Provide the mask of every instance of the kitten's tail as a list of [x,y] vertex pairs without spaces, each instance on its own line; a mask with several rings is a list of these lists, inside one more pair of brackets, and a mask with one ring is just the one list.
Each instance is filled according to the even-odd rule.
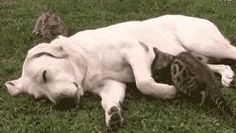
[[235,117],[235,116],[232,110],[229,105],[225,99],[222,95],[211,95],[211,98],[217,107],[220,112],[224,114],[228,114]]

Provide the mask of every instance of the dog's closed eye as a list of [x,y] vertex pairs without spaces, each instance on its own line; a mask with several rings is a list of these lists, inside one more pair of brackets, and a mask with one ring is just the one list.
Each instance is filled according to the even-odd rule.
[[48,71],[44,70],[42,76],[43,82],[46,83],[47,83],[47,74],[46,76],[47,72]]

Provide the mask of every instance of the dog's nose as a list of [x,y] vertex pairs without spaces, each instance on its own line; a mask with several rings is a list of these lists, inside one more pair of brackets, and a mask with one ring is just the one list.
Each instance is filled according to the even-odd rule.
[[57,99],[56,102],[57,107],[59,107],[61,109],[68,109],[72,108],[77,107],[79,100],[77,96],[72,96],[74,97],[65,97]]

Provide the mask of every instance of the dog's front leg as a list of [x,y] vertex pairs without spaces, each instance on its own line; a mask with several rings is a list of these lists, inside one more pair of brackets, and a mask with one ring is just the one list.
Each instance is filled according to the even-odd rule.
[[176,93],[176,89],[174,86],[166,84],[158,83],[157,84],[151,76],[151,64],[149,58],[148,51],[145,51],[141,45],[137,44],[135,48],[130,49],[126,51],[124,51],[125,55],[125,58],[130,65],[133,71],[137,88],[144,94],[149,95],[151,95],[158,98],[167,99],[171,99],[175,97]]
[[122,104],[125,96],[126,85],[123,83],[112,80],[106,80],[105,82],[104,80],[104,84],[101,88],[97,89],[97,93],[98,93],[102,100],[101,103],[103,108],[105,112],[106,125],[110,128],[113,129],[115,129],[121,126],[124,120],[121,114],[121,102]]

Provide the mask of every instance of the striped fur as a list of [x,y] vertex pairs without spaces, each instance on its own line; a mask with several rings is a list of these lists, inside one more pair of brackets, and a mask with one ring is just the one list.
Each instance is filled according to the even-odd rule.
[[[173,56],[166,53],[164,53],[155,48],[154,47],[155,58],[152,64],[152,70],[153,78],[158,82],[161,80],[163,75],[158,75],[161,74],[165,74],[163,73],[159,72],[164,70],[166,75],[168,75],[169,79],[169,83],[172,83],[176,88],[179,94],[183,94],[184,95],[192,98],[193,99],[200,99],[201,101],[201,105],[206,103],[213,102],[220,111],[220,112],[225,113],[229,113],[227,114],[233,115],[233,113],[226,101],[222,95],[220,88],[220,86],[218,85],[214,74],[205,63],[201,62],[190,53],[188,52],[183,52],[177,55],[178,56]],[[165,69],[169,68],[169,73],[168,70]],[[165,76],[165,80],[167,79]]]

